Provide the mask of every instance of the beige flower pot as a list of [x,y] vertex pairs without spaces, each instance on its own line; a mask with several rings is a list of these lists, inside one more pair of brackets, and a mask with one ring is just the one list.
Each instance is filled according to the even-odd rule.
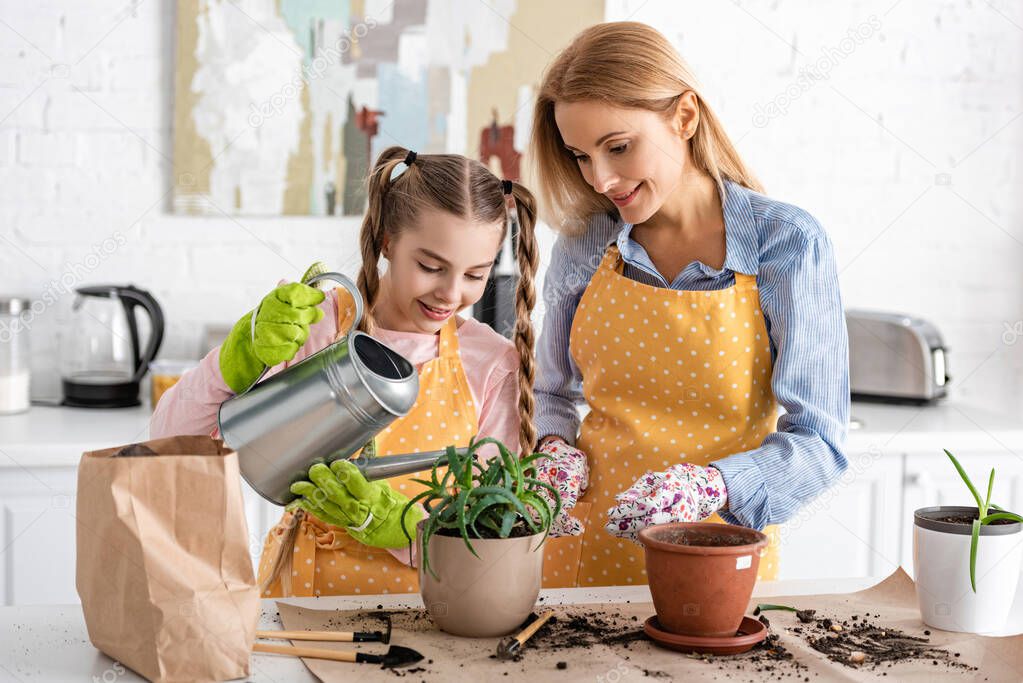
[[425,606],[438,628],[450,634],[469,637],[495,637],[509,634],[522,624],[534,609],[541,585],[543,558],[543,534],[507,539],[473,539],[472,544],[479,557],[473,556],[461,538],[435,534],[429,540],[429,562],[436,579],[419,564],[420,591]]

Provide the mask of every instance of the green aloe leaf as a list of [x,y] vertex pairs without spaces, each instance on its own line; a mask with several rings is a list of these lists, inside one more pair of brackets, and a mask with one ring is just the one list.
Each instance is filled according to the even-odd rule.
[[[537,479],[534,464],[543,454],[534,453],[520,459],[499,440],[474,435],[463,453],[452,446],[446,448],[447,464],[433,466],[429,479],[416,479],[424,489],[409,501],[402,512],[403,518],[416,503],[421,504],[427,512],[422,528],[423,568],[437,577],[429,562],[428,546],[431,536],[441,530],[456,530],[473,555],[478,557],[471,540],[484,537],[481,530],[494,537],[507,538],[520,522],[535,533],[542,531],[547,535],[554,517],[561,510],[561,501],[556,488]],[[484,461],[479,457],[479,450],[488,444],[494,444],[499,454]],[[553,503],[546,502],[548,494]]]
[[951,461],[963,480],[966,484],[974,498],[979,509],[983,508],[983,501],[974,485],[958,461],[952,453],[945,449],[944,451]]
[[980,531],[982,524],[980,519],[975,519],[972,524],[971,537],[970,562],[970,577],[972,589],[976,594],[976,560],[978,549]]
[[502,520],[500,532],[501,538],[506,538],[510,535],[511,530],[518,518],[514,510],[506,510],[502,516]]
[[753,612],[753,616],[759,616],[760,613],[764,611],[777,610],[795,612],[799,611],[796,608],[786,605],[763,603],[759,603]]
[[995,476],[995,470],[993,467],[990,473],[987,494],[984,503],[983,509],[980,510],[979,518],[982,518],[986,516],[990,504]]
[[998,513],[993,513],[986,516],[980,520],[982,525],[987,525],[994,521],[1003,520],[1008,520],[1023,523],[1023,516],[1014,513],[1004,512],[996,512]]

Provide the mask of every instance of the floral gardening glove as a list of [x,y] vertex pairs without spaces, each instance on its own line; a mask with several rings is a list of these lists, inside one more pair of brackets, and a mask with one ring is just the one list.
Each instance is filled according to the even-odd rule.
[[607,511],[608,521],[604,527],[610,534],[636,541],[640,530],[651,525],[670,522],[695,522],[707,519],[727,503],[727,494],[722,475],[716,468],[698,466],[688,463],[682,463],[659,473],[648,472],[630,488],[616,496],[617,505]]
[[[583,534],[584,526],[579,520],[569,515],[568,511],[575,506],[580,495],[588,486],[589,467],[586,454],[560,439],[552,439],[541,445],[538,451],[548,456],[535,461],[537,479],[549,484],[559,492],[562,506],[558,515],[550,525],[550,537],[577,536]],[[553,512],[555,504],[553,497],[546,489],[539,489],[538,493],[550,504]]]
[[323,521],[346,529],[350,536],[368,546],[389,549],[407,548],[409,538],[416,539],[416,524],[423,518],[422,507],[415,506],[409,510],[402,527],[402,512],[410,499],[394,490],[384,481],[368,481],[354,463],[341,459],[333,462],[329,467],[323,464],[313,465],[308,472],[310,481],[294,483],[291,487],[291,492],[303,497],[293,503]]

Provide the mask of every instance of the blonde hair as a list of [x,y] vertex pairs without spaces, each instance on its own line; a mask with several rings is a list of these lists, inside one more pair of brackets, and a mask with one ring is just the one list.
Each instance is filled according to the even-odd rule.
[[[503,230],[508,230],[505,184],[481,163],[459,155],[445,154],[421,154],[392,181],[392,175],[408,154],[408,150],[395,146],[381,153],[368,179],[368,206],[361,229],[360,240],[363,264],[358,279],[358,286],[365,301],[366,309],[360,328],[370,334],[375,324],[373,313],[379,290],[378,265],[385,237],[394,238],[415,221],[421,209],[432,208],[482,223],[501,223]],[[535,302],[534,279],[539,260],[534,228],[536,221],[536,202],[530,191],[517,183],[508,183],[516,208],[519,230],[514,237],[519,274],[516,298],[516,321],[513,341],[519,356],[519,375],[520,453],[524,456],[532,452],[535,442],[533,381],[534,377],[534,336],[531,315]]]
[[698,126],[689,142],[690,155],[695,165],[713,178],[722,192],[725,179],[759,192],[763,188],[742,160],[715,114],[698,91],[695,77],[677,51],[661,33],[646,24],[635,22],[609,22],[590,27],[579,33],[546,70],[534,109],[531,149],[541,190],[545,216],[557,231],[573,234],[584,232],[590,216],[601,213],[617,213],[614,204],[606,197],[594,191],[581,175],[576,161],[566,149],[554,117],[555,103],[595,100],[623,108],[644,109],[672,117],[681,96],[690,90],[696,95],[699,112]]

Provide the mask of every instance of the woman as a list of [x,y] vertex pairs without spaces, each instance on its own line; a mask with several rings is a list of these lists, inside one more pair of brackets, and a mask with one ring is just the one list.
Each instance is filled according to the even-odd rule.
[[[772,541],[760,564],[760,578],[773,578],[777,571],[777,535],[774,528],[834,482],[848,465],[842,452],[849,409],[847,337],[831,243],[818,222],[804,210],[766,197],[697,88],[687,65],[661,33],[641,23],[600,24],[581,33],[547,70],[535,107],[532,148],[548,218],[560,231],[544,286],[546,313],[538,348],[537,429],[554,478],[578,482],[565,504],[579,503],[557,527],[582,536],[552,541],[545,565],[545,586],[646,583],[642,549],[630,542],[644,526],[669,521],[722,521],[767,530]],[[590,411],[580,425],[577,409],[584,402]]]

